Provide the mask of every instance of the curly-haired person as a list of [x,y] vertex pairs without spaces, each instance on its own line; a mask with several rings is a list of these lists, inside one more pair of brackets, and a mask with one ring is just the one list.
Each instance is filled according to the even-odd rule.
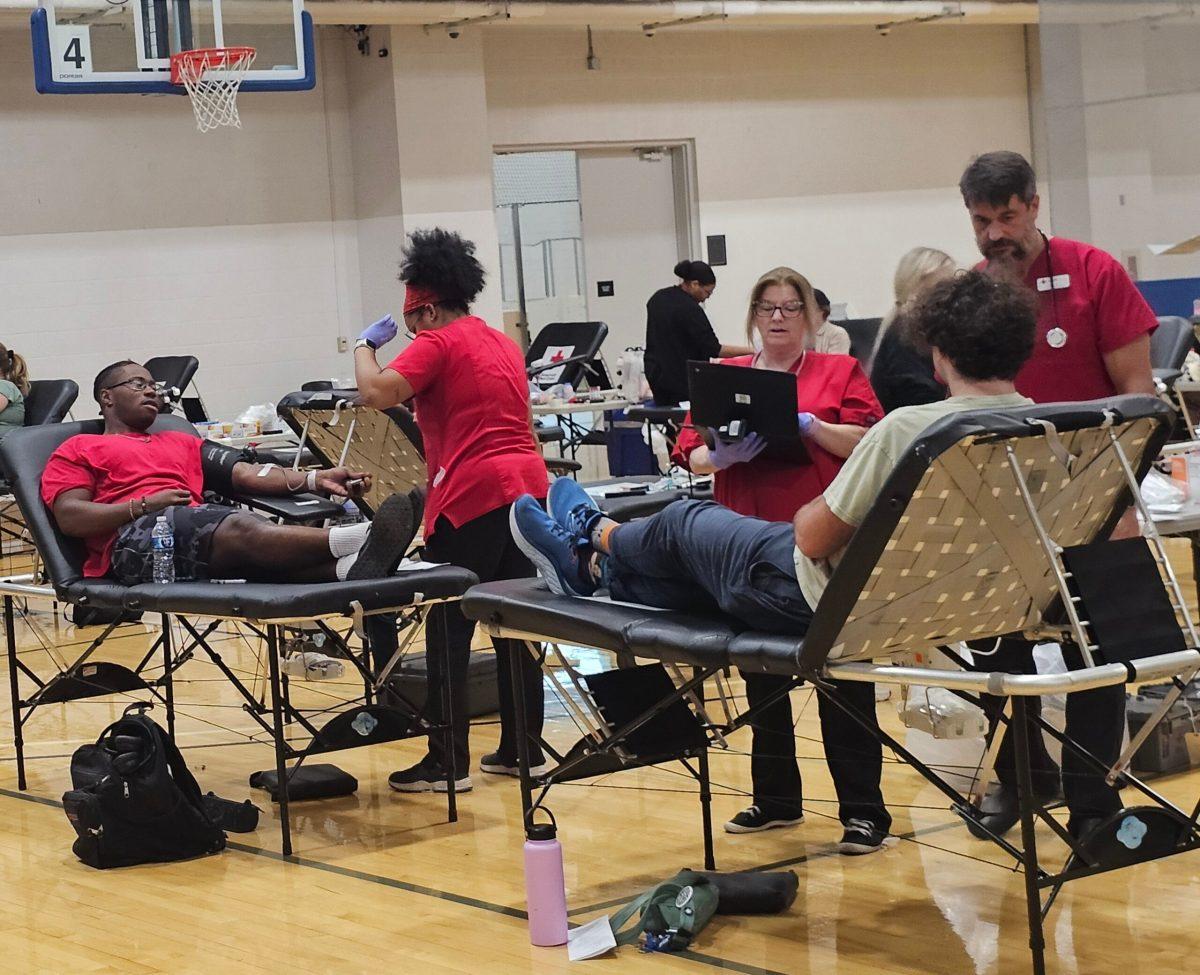
[[[1031,405],[1032,401],[1017,393],[1012,382],[1033,348],[1035,322],[1034,307],[1022,289],[973,270],[932,287],[913,312],[914,332],[930,346],[934,365],[950,389],[947,400],[895,410],[867,432],[825,491],[798,511],[790,525],[743,516],[713,502],[679,500],[652,517],[619,525],[603,516],[585,492],[571,479],[557,479],[549,490],[548,513],[531,497],[522,497],[512,506],[512,530],[518,542],[553,591],[585,598],[605,589],[613,600],[692,612],[719,610],[757,630],[803,637],[837,560],[908,446],[936,419],[956,412],[979,409],[1002,410]],[[848,819],[839,849],[846,854],[870,853],[882,846],[887,833],[880,794],[873,817]]]
[[[403,253],[399,279],[406,285],[403,319],[412,343],[381,369],[375,351],[396,336],[397,326],[390,315],[365,329],[355,348],[355,369],[359,393],[368,405],[384,409],[414,398],[416,418],[422,433],[429,476],[425,516],[425,547],[429,560],[465,567],[485,582],[533,576],[534,568],[515,544],[507,527],[510,504],[522,494],[544,499],[548,485],[546,469],[534,437],[523,355],[515,342],[468,311],[484,285],[484,270],[474,256],[475,245],[452,232],[438,228],[413,232]],[[429,654],[429,683],[432,690],[449,680],[452,718],[453,755],[445,756],[441,736],[431,736],[428,754],[413,767],[393,773],[388,783],[399,792],[443,790],[448,762],[460,792],[471,789],[466,690],[470,648],[475,626],[455,603],[436,606],[429,617],[429,646],[448,646],[447,660],[439,653]],[[508,654],[524,652],[512,640],[496,639],[501,730],[499,750],[481,759],[483,772],[516,775],[517,760],[514,702]],[[527,667],[524,695],[535,766],[542,762],[536,743],[542,726],[543,696],[538,668]],[[441,693],[430,693],[430,716],[440,720]]]

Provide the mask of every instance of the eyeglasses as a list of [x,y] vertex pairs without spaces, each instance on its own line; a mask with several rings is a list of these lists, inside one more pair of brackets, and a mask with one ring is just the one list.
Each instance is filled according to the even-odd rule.
[[102,388],[102,390],[110,390],[124,386],[128,386],[136,391],[141,392],[151,388],[156,388],[160,385],[153,380],[148,380],[141,377],[133,377],[124,381]]
[[778,310],[783,318],[797,318],[803,313],[805,306],[804,301],[792,300],[778,305],[763,301],[755,301],[752,305],[753,312],[756,317],[769,318]]

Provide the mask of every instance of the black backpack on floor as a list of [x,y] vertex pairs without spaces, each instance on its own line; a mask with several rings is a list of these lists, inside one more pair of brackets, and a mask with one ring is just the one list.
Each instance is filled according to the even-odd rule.
[[104,730],[95,744],[82,746],[74,753],[71,763],[72,790],[63,795],[64,810],[78,835],[72,850],[87,865],[100,869],[152,862],[167,862],[218,852],[225,847],[226,836],[206,812],[200,789],[174,743],[162,728],[143,713],[151,705],[140,703],[127,708],[123,717]]

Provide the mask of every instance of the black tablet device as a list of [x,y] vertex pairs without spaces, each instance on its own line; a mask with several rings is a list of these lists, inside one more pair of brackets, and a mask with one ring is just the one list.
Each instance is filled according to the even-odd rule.
[[798,426],[798,407],[795,375],[791,372],[715,364],[691,360],[688,364],[689,391],[693,426],[709,431],[709,436],[730,440],[754,432],[766,438],[768,445],[762,456],[794,463],[806,463],[810,459]]

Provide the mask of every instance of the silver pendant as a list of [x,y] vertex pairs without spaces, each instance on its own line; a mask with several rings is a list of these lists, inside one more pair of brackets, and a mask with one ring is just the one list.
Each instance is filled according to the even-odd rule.
[[1058,349],[1062,348],[1067,342],[1067,333],[1061,327],[1055,326],[1046,333],[1046,341],[1051,348]]

